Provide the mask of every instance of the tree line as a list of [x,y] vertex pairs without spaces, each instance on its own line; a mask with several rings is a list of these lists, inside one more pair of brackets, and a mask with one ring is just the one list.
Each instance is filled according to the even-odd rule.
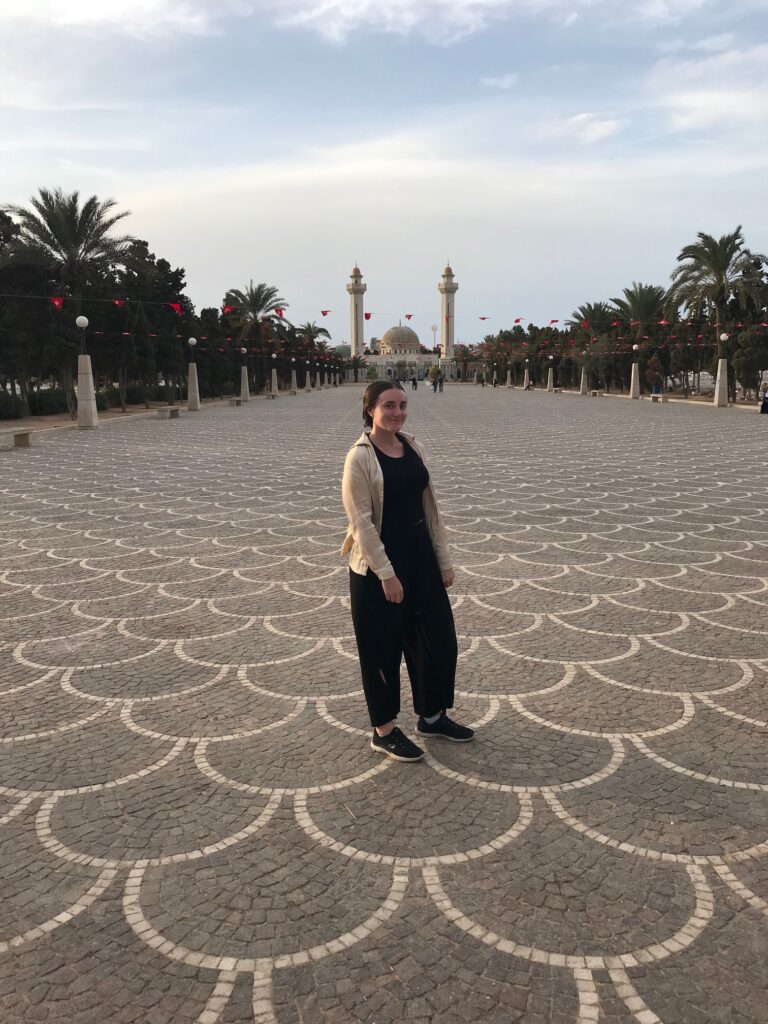
[[[294,325],[286,314],[289,304],[275,287],[261,282],[227,290],[220,307],[196,310],[186,291],[185,271],[152,252],[148,242],[119,232],[129,211],[118,211],[115,200],[41,188],[26,206],[0,206],[0,417],[76,410],[75,369],[82,338],[74,323],[78,314],[88,317],[86,341],[92,359],[99,403],[122,407],[159,398],[172,403],[184,394],[187,362],[195,357],[202,397],[237,392],[243,364],[255,392],[268,385],[273,367],[285,386],[295,369],[298,384],[330,368],[364,370],[365,359],[345,359],[331,349],[329,331],[312,322]],[[679,253],[669,286],[634,283],[618,297],[582,304],[564,325],[514,325],[473,345],[456,345],[458,376],[467,378],[479,371],[520,382],[527,367],[534,382],[544,380],[550,366],[560,386],[575,386],[585,366],[592,386],[628,389],[632,362],[637,358],[647,387],[670,383],[684,393],[701,386],[701,373],[714,373],[718,357],[728,358],[730,393],[735,399],[736,383],[756,395],[768,366],[768,286],[766,257],[747,248],[741,226],[719,238],[702,233]]]
[[545,327],[517,325],[489,336],[476,346],[456,346],[456,358],[464,376],[477,372],[511,376],[518,383],[527,367],[533,380],[542,381],[552,366],[556,382],[565,387],[576,386],[585,367],[591,385],[628,391],[633,360],[640,362],[641,380],[651,389],[669,383],[687,396],[691,389],[701,390],[701,373],[715,374],[719,357],[728,359],[729,396],[735,401],[737,381],[746,395],[759,393],[768,364],[768,282],[766,257],[747,248],[741,226],[720,238],[701,232],[696,241],[681,248],[669,286],[634,283],[618,297],[582,304],[561,329],[553,323]]
[[188,361],[196,359],[201,396],[216,396],[239,391],[241,366],[246,364],[253,390],[264,388],[274,366],[285,385],[295,368],[302,387],[307,378],[340,366],[342,361],[329,347],[330,333],[315,323],[292,324],[285,314],[288,304],[275,287],[262,283],[227,290],[220,308],[203,308],[198,313],[186,292],[185,271],[152,252],[147,241],[115,232],[129,211],[116,212],[116,201],[41,188],[26,207],[8,205],[0,209],[0,418],[76,409],[75,369],[82,336],[74,323],[80,314],[88,318],[86,341],[92,360],[99,406],[144,403],[159,398],[172,403],[184,393]]

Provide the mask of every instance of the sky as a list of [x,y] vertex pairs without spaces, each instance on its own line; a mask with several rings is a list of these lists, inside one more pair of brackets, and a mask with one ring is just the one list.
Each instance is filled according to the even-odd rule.
[[321,322],[339,345],[349,341],[349,298],[344,287],[356,262],[366,281],[367,334],[379,336],[408,312],[423,344],[432,345],[431,325],[441,321],[437,283],[447,260],[457,276],[456,340],[473,343],[523,317],[525,323],[565,319],[582,303],[611,299],[634,281],[667,285],[679,251],[701,231],[719,236],[742,224],[749,247],[768,252],[768,6],[761,0],[306,0],[0,0],[0,203],[26,203],[40,186],[113,198],[131,212],[124,229],[148,241],[153,252],[186,269],[189,295],[198,308],[219,305],[227,288],[263,281],[278,288],[292,322]]

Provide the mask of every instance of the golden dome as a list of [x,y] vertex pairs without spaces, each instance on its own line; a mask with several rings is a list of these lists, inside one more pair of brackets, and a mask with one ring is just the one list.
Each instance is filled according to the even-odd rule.
[[419,355],[421,347],[419,339],[415,331],[406,326],[398,325],[387,330],[381,338],[381,354],[398,354]]

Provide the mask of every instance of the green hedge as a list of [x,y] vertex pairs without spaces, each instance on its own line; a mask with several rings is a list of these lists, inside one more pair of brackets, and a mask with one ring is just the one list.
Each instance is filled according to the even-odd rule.
[[0,390],[0,420],[15,419],[22,417],[22,403],[21,399],[10,395],[4,390]]
[[63,389],[48,389],[35,392],[30,392],[28,400],[31,415],[50,415],[68,412],[66,399],[66,395]]

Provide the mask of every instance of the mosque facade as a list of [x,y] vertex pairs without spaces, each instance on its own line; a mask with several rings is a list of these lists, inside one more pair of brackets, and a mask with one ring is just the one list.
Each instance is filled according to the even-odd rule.
[[401,322],[385,331],[380,339],[372,337],[367,344],[364,337],[365,323],[364,296],[368,286],[363,283],[360,267],[354,266],[347,288],[350,298],[350,324],[351,356],[365,359],[370,372],[371,368],[376,369],[377,379],[393,379],[399,377],[424,379],[434,365],[439,364],[444,375],[450,379],[456,377],[456,367],[454,355],[454,312],[455,294],[458,289],[450,264],[444,270],[438,289],[441,295],[441,352],[422,351],[422,344],[416,331]]

